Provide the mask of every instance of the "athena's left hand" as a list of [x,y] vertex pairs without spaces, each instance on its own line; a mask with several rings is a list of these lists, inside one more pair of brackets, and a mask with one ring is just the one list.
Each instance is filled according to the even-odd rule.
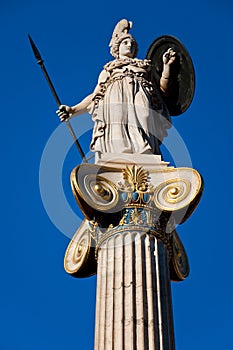
[[176,52],[171,48],[169,48],[163,55],[163,61],[164,65],[171,65],[175,60],[176,56]]

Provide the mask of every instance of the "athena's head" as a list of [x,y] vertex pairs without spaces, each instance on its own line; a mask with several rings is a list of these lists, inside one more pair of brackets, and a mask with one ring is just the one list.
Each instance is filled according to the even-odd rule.
[[132,22],[126,21],[128,20],[122,19],[124,20],[119,21],[116,26],[113,32],[112,37],[112,38],[109,45],[110,47],[110,51],[111,55],[115,58],[119,58],[119,49],[122,42],[126,39],[130,39],[133,48],[132,57],[136,57],[138,50],[138,46],[136,41],[131,34],[127,33],[132,26]]

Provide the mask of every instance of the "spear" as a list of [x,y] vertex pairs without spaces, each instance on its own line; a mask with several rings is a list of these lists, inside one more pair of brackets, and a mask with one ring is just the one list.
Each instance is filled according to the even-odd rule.
[[[28,33],[28,37],[34,54],[36,59],[37,59],[37,64],[39,64],[45,77],[47,81],[51,91],[53,95],[58,106],[59,107],[61,106],[61,102],[57,94],[53,84],[44,65],[44,61],[41,56],[39,51],[36,46],[30,35]],[[70,120],[65,120],[66,124],[69,130],[77,148],[84,162],[87,163],[87,160],[79,142],[71,125],[69,121]]]

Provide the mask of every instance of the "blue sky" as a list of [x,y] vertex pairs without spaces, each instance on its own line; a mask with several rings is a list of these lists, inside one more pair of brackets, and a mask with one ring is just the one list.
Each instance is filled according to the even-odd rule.
[[[42,154],[54,131],[64,138],[64,143],[59,141],[47,160],[52,161],[42,169],[48,169],[48,179],[57,178],[51,165],[54,159],[59,159],[70,141],[68,133],[63,125],[58,128],[59,121],[55,113],[56,105],[31,51],[27,37],[29,32],[40,49],[47,68],[62,101],[68,104],[74,104],[90,93],[104,64],[111,59],[108,46],[114,24],[123,17],[134,22],[132,32],[139,45],[138,57],[144,58],[148,48],[155,38],[164,34],[174,35],[185,45],[192,57],[196,73],[196,90],[193,102],[190,107],[182,116],[173,118],[173,124],[185,143],[191,157],[193,167],[201,173],[205,182],[205,190],[199,206],[190,219],[177,229],[190,259],[191,273],[188,279],[178,284],[172,283],[176,346],[178,350],[233,349],[232,326],[233,303],[232,260],[232,142],[232,65],[233,43],[232,3],[228,0],[145,2],[138,1],[96,2],[60,1],[8,1],[1,2],[1,83],[0,87],[1,105],[2,193],[1,268],[1,325],[0,350],[93,349],[96,278],[75,279],[66,274],[63,268],[63,257],[73,229],[80,219],[80,214],[69,189],[69,173],[81,160],[73,146],[65,157],[62,178],[67,201],[75,213],[71,224],[64,212],[60,217],[64,219],[65,234],[52,222],[41,199],[39,181]],[[90,135],[90,119],[86,115],[74,124],[78,134],[82,128],[89,131],[79,139],[87,152]],[[58,198],[54,198],[54,216],[64,205]],[[48,187],[48,197],[52,193]]]

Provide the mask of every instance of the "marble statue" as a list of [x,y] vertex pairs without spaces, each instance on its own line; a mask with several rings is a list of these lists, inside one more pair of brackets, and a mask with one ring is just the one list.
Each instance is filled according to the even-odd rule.
[[160,88],[156,87],[150,80],[150,76],[151,64],[150,60],[136,58],[138,48],[137,43],[133,37],[129,32],[133,23],[124,19],[116,24],[110,43],[110,52],[114,59],[106,64],[99,76],[97,85],[93,92],[77,104],[72,107],[65,105],[61,105],[57,113],[62,122],[87,112],[91,114],[94,122],[93,134],[90,148],[95,154],[96,163],[105,153],[122,153],[155,154],[160,155],[160,145],[163,139],[167,134],[167,130],[170,126],[169,114],[160,95],[169,95],[171,76],[170,74],[171,66],[175,60],[176,56],[174,49],[170,48],[162,55],[163,65],[163,69],[160,81]]

